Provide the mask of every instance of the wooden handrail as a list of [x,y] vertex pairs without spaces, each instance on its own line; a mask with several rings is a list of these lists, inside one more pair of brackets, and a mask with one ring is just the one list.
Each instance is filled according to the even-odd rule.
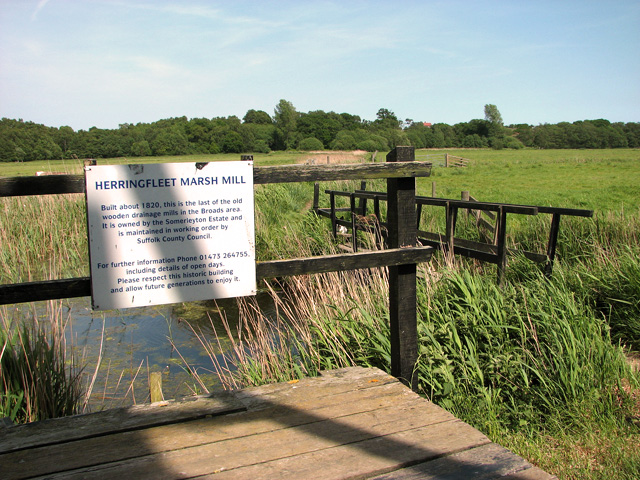
[[[431,172],[431,163],[410,161],[405,163],[391,163],[340,165],[295,165],[254,167],[254,184],[288,183],[322,181],[373,179],[413,177],[428,177]],[[0,178],[0,197],[81,193],[85,193],[84,175],[57,175],[53,176],[32,176],[4,177]]]

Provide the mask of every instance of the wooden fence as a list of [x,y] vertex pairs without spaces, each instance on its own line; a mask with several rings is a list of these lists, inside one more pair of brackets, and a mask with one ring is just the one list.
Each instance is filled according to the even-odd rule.
[[[388,248],[381,251],[257,262],[256,275],[258,279],[389,266],[389,303],[391,351],[391,374],[413,389],[417,389],[417,379],[412,372],[417,358],[416,286],[417,263],[429,261],[434,250],[431,246],[419,246],[417,238],[415,177],[430,176],[431,164],[415,161],[414,147],[397,147],[386,156],[387,163],[342,165],[300,165],[261,167],[254,167],[254,184],[331,181],[338,180],[387,179],[388,222]],[[36,301],[87,296],[91,295],[91,277],[83,277],[13,284],[0,285],[0,305]],[[60,175],[56,176],[0,178],[0,197],[85,193],[84,175]]]
[[439,163],[438,165],[446,167],[464,167],[468,166],[470,160],[466,158],[458,156],[451,155],[445,152],[444,155],[440,154],[427,154],[419,155],[415,157],[421,161],[427,161],[433,163],[437,161],[443,161],[443,163]]
[[[417,237],[422,244],[432,246],[450,255],[457,254],[497,265],[497,283],[502,284],[508,255],[521,255],[534,262],[544,264],[545,276],[551,277],[556,253],[561,217],[566,216],[590,217],[594,214],[592,210],[482,202],[472,199],[467,192],[463,192],[461,200],[416,196],[415,201],[417,207],[416,220]],[[371,221],[362,222],[362,218],[367,216],[367,200],[373,201],[374,228],[380,230],[380,237],[386,237],[387,222],[380,215],[380,202],[388,200],[387,193],[367,191],[363,188],[350,192],[330,190],[324,192],[329,195],[330,208],[318,208],[319,189],[317,185],[314,197],[314,208],[317,213],[330,219],[335,237],[340,226],[351,232],[351,250],[358,251],[357,232],[371,229]],[[507,214],[538,215],[539,213],[552,215],[545,254],[507,247]],[[455,236],[458,213],[460,209],[471,212],[485,228],[489,228],[492,233],[491,243],[474,241]],[[419,227],[424,206],[444,207],[446,226],[444,234],[424,230]],[[350,206],[341,208],[336,206],[336,197],[349,197]],[[481,213],[486,214],[490,220],[495,220],[493,224],[481,217]],[[348,218],[340,218],[344,213],[348,214]]]

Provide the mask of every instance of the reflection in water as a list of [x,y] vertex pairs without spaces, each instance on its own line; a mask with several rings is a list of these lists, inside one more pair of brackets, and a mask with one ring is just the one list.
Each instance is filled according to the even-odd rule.
[[[91,411],[149,401],[149,375],[153,372],[162,372],[163,393],[166,399],[206,392],[190,372],[189,368],[197,373],[208,391],[213,392],[222,389],[211,360],[190,326],[215,345],[220,345],[222,351],[217,352],[220,362],[223,353],[228,353],[229,341],[221,317],[225,315],[232,331],[236,331],[238,320],[238,307],[235,299],[225,299],[208,302],[194,302],[99,312],[91,312],[90,297],[68,300],[70,322],[66,331],[67,345],[74,349],[78,365],[84,365],[84,375],[87,388],[93,380],[92,394],[88,405]],[[274,308],[270,296],[265,293],[256,296],[264,315],[272,315]]]

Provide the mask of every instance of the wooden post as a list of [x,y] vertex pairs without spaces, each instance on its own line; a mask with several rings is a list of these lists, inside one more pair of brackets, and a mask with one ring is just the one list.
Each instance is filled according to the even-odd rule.
[[[364,217],[367,213],[367,203],[366,198],[360,198],[359,201],[359,205],[358,210],[360,215]],[[366,181],[361,181],[360,188],[360,190],[366,190]]]
[[163,401],[164,397],[162,391],[162,372],[152,372],[150,375],[150,397],[152,403]]
[[319,208],[319,197],[320,193],[319,182],[315,182],[314,185],[313,209],[313,210],[316,214],[317,213]]
[[436,196],[436,182],[434,181],[432,181],[432,198],[435,198]]
[[456,226],[457,218],[458,207],[454,205],[447,201],[445,213],[446,217],[446,231],[445,233],[446,237],[447,247],[446,251],[449,256],[451,261],[453,261],[454,255],[454,246],[455,230]]
[[501,204],[498,211],[497,230],[497,281],[498,285],[502,285],[504,274],[506,268],[507,262],[506,233],[506,226],[507,212]]
[[553,213],[548,242],[547,249],[547,255],[548,259],[544,271],[546,277],[550,278],[552,275],[554,261],[556,253],[557,241],[559,232],[561,215],[558,213]]
[[[417,318],[416,277],[417,267],[416,263],[389,267],[389,295],[391,358],[391,374],[415,391],[417,387],[417,376],[413,373],[417,358]],[[388,207],[387,218],[390,248],[414,247],[417,243],[415,197],[415,177],[387,179]],[[414,147],[398,146],[387,155],[386,162],[403,162],[416,160]]]
[[352,248],[354,253],[357,252],[357,218],[356,211],[355,196],[352,192],[350,195],[351,225],[352,235]]
[[449,165],[448,158],[448,153],[445,153],[445,167],[446,169]]
[[[461,191],[461,200],[464,201],[470,201],[470,196],[469,191]],[[465,215],[465,219],[467,219],[469,215],[469,208],[465,209],[466,214]]]
[[337,238],[337,231],[336,214],[335,195],[332,193],[330,193],[330,218],[332,226],[332,231],[334,239]]

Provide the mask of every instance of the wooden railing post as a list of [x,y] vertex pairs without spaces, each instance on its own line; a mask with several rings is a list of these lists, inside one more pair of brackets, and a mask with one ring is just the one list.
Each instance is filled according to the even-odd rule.
[[313,209],[313,210],[316,214],[318,211],[319,205],[319,201],[320,189],[319,182],[315,182],[314,185]]
[[544,272],[546,277],[550,278],[552,274],[555,256],[560,225],[560,220],[561,216],[560,213],[552,213],[552,219],[547,247],[547,254],[548,260],[545,266]]
[[[417,265],[413,263],[389,267],[389,299],[390,321],[391,363],[391,374],[415,391],[417,387],[417,376],[413,374],[417,358],[417,316],[416,279]],[[387,179],[388,207],[387,221],[390,248],[414,247],[417,243],[415,190],[416,186],[415,177]],[[414,147],[398,146],[387,155],[386,162],[400,162],[415,161],[415,152]]]
[[504,274],[507,264],[506,228],[507,218],[507,212],[503,205],[500,205],[498,213],[497,236],[497,281],[498,285],[502,285]]

